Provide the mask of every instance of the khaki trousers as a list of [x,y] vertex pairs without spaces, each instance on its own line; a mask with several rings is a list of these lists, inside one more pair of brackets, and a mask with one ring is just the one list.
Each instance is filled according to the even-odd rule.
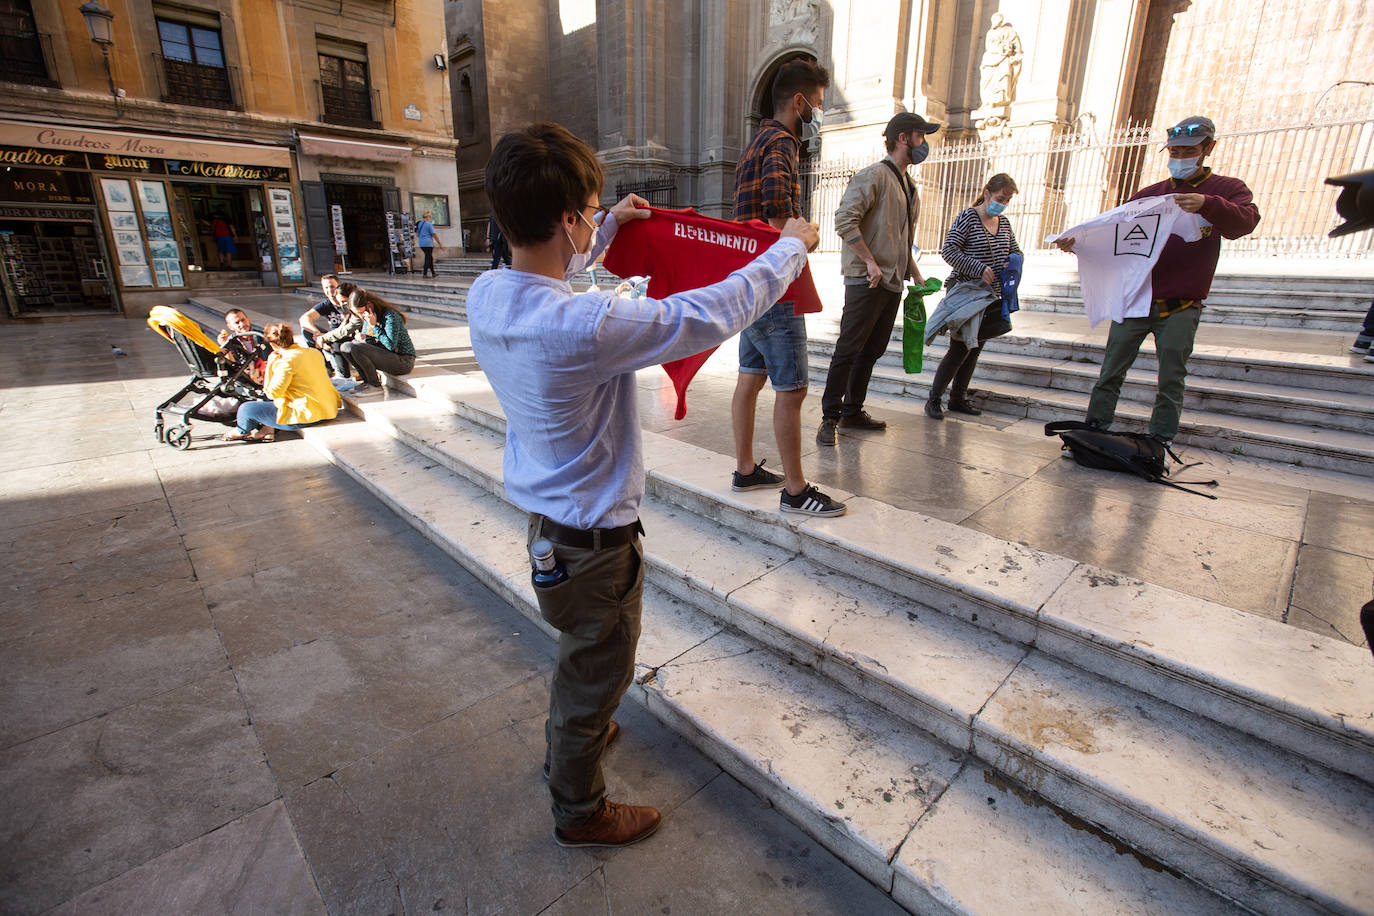
[[[640,631],[644,573],[642,544],[637,536],[631,543],[601,549],[575,548],[554,543],[555,556],[566,566],[570,578],[554,587],[535,589],[542,617],[560,632],[556,665],[551,683],[549,713],[546,725],[548,784],[556,827],[566,830],[579,826],[596,812],[606,791],[601,764],[610,721],[633,677],[635,654]],[[530,516],[527,544],[540,537],[542,516]]]
[[1191,355],[1201,314],[1200,307],[1184,308],[1165,317],[1159,317],[1160,304],[1157,300],[1152,305],[1150,317],[1128,319],[1111,325],[1100,375],[1091,393],[1086,421],[1107,428],[1113,420],[1122,384],[1145,338],[1152,334],[1155,340],[1158,366],[1157,393],[1149,424],[1149,435],[1164,441],[1172,441],[1177,434],[1182,410],[1188,359]]

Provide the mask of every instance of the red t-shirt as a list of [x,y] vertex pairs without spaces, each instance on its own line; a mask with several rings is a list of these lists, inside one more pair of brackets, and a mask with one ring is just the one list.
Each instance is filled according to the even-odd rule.
[[[648,296],[659,300],[680,291],[695,289],[717,283],[752,260],[780,237],[780,231],[759,219],[739,222],[703,216],[690,208],[678,210],[651,207],[652,217],[621,225],[603,260],[605,268],[620,277],[649,275]],[[676,420],[685,417],[685,393],[689,382],[714,351],[715,347],[691,357],[663,364],[677,392]],[[782,301],[792,300],[796,316],[823,310],[808,265],[783,295]]]

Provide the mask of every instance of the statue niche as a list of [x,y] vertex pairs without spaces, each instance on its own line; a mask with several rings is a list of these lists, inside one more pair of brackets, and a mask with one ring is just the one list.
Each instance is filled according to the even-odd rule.
[[974,127],[980,130],[989,130],[1005,136],[1010,130],[1010,110],[1016,95],[1017,85],[1022,67],[1023,51],[1021,40],[1014,28],[999,11],[992,15],[985,42],[985,49],[980,66],[980,107],[975,113]]

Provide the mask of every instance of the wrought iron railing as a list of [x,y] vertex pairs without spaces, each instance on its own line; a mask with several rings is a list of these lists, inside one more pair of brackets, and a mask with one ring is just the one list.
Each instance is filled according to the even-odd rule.
[[[1088,129],[1066,130],[1053,136],[1017,136],[979,141],[943,142],[934,134],[930,158],[910,172],[918,184],[922,203],[916,243],[925,251],[939,251],[946,232],[960,211],[969,206],[989,177],[998,172],[1010,173],[1020,188],[1007,210],[1023,250],[1045,249],[1044,238],[1124,202],[1136,189],[1166,178],[1161,130],[1131,125],[1105,134]],[[1242,178],[1251,189],[1262,216],[1257,230],[1245,238],[1225,243],[1228,254],[1374,258],[1374,232],[1357,233],[1332,240],[1326,234],[1338,222],[1333,208],[1337,190],[1324,184],[1324,178],[1374,166],[1374,112],[1361,111],[1296,125],[1289,121],[1222,133],[1209,163],[1218,173]],[[840,242],[833,229],[834,211],[853,172],[882,156],[881,146],[869,157],[812,161],[802,166],[804,210],[821,225],[821,251],[839,251]]]
[[237,67],[215,67],[168,57],[154,51],[151,55],[161,82],[161,97],[164,102],[230,110],[242,110],[242,96],[238,88]]
[[19,83],[29,85],[57,87],[51,49],[51,36],[46,33],[0,29],[0,81]]
[[319,120],[326,123],[363,128],[378,129],[382,126],[379,115],[380,107],[380,91],[370,87],[358,89],[325,85],[319,80],[315,80],[320,115]]

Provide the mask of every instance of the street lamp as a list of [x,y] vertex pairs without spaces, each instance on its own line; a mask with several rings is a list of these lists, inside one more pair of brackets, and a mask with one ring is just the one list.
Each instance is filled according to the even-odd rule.
[[89,0],[79,7],[91,36],[91,40],[100,47],[104,62],[111,93],[118,105],[118,96],[113,81],[109,58],[109,48],[113,44],[112,29],[113,13],[95,0]]

